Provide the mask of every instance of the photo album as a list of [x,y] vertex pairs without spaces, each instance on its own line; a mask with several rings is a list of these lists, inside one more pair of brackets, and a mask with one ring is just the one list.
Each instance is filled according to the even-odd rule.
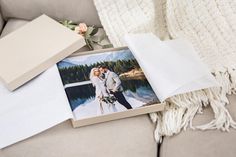
[[0,149],[37,134],[65,121],[70,119],[72,123],[73,127],[77,127],[119,119],[154,112],[163,111],[165,107],[165,102],[168,102],[168,98],[180,94],[210,87],[217,86],[216,81],[205,65],[200,59],[190,43],[182,39],[178,39],[164,42],[151,33],[145,34],[130,34],[125,37],[126,47],[99,50],[95,51],[81,52],[75,53],[57,63],[13,92],[10,91],[0,82],[0,140],[1,138]]
[[[74,54],[74,55],[63,60],[57,64],[59,71],[70,105],[74,117],[73,122],[75,126],[84,124],[82,120],[88,121],[89,118],[91,123],[116,119],[117,116],[121,118],[135,115],[133,114],[128,114],[135,109],[139,109],[135,114],[147,113],[147,110],[142,111],[142,108],[149,106],[152,112],[160,110],[162,106],[156,95],[144,74],[142,69],[130,50],[127,48],[119,48],[117,49],[107,50],[99,52],[93,53]],[[121,114],[114,117],[103,117],[105,115],[128,111],[130,111],[127,115]]]

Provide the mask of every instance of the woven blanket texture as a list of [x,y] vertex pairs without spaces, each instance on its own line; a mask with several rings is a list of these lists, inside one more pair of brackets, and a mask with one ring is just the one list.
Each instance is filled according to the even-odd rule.
[[[162,136],[171,136],[180,132],[188,128],[205,130],[208,129],[219,129],[227,132],[231,128],[236,128],[236,124],[225,107],[229,102],[226,96],[228,94],[236,94],[236,0],[118,0],[94,0],[95,5],[99,15],[102,24],[110,40],[115,47],[124,46],[123,36],[128,33],[142,33],[151,32],[158,36],[160,39],[165,40],[179,38],[184,38],[190,40],[201,59],[210,69],[221,87],[202,90],[175,96],[170,98],[166,101],[166,111],[150,114],[152,121],[157,124],[155,135],[157,141],[161,140]],[[201,113],[205,106],[210,106],[215,114],[214,119],[209,123],[199,126],[192,126],[192,120],[197,113]]]

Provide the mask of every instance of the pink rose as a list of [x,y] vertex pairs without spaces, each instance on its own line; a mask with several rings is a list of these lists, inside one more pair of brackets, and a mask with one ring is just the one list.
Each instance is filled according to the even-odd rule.
[[75,32],[79,34],[84,34],[87,30],[87,25],[84,23],[80,23],[79,25],[75,27]]

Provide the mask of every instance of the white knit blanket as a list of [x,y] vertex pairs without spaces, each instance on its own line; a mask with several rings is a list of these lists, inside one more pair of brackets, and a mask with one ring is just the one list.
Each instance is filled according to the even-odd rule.
[[[162,112],[150,114],[151,119],[157,124],[155,134],[156,140],[160,140],[162,136],[170,136],[177,133],[188,127],[196,129],[220,129],[226,132],[231,127],[236,128],[236,124],[225,107],[229,103],[226,94],[236,94],[236,0],[104,0],[94,0],[101,22],[111,42],[116,47],[124,45],[123,36],[127,33],[139,33],[152,32],[158,36],[163,40],[171,38],[185,38],[191,41],[203,62],[207,64],[218,81],[223,86],[220,88],[208,89],[185,94],[172,97],[167,101],[166,110]],[[197,113],[201,113],[204,106],[211,106],[216,117],[210,123],[200,126],[192,126],[192,120]]]

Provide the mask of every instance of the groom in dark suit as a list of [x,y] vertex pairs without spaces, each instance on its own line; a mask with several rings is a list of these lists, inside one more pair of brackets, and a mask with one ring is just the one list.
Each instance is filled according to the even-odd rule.
[[100,72],[105,76],[103,76],[105,80],[105,85],[109,92],[114,95],[119,103],[128,109],[132,109],[132,107],[129,103],[125,98],[122,92],[123,92],[123,89],[121,85],[121,81],[118,75],[115,73],[111,71],[105,66],[100,66],[99,68]]

